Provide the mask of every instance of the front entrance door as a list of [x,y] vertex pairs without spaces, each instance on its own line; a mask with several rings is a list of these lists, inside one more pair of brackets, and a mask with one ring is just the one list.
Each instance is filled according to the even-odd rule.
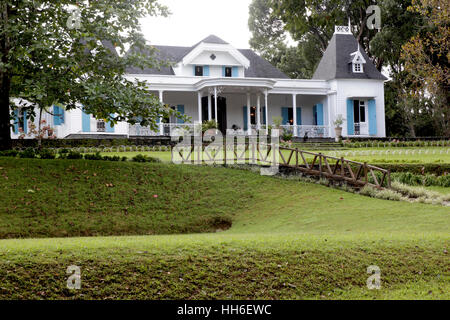
[[[222,97],[218,97],[217,99],[218,105],[218,115],[217,120],[219,128],[220,131],[224,134],[226,134],[227,126],[227,115],[226,98]],[[208,119],[208,97],[203,97],[202,100],[202,117],[203,121],[209,120]],[[215,100],[213,96],[211,98],[211,107],[212,119],[215,119]]]
[[369,134],[368,130],[367,113],[367,109],[366,102],[363,100],[354,100],[354,117],[355,131],[355,135],[367,135]]

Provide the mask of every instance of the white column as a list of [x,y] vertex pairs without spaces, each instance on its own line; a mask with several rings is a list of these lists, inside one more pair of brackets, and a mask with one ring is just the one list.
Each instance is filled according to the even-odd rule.
[[212,94],[208,93],[208,121],[211,121],[212,119],[212,102],[211,95]]
[[250,135],[252,131],[251,128],[251,94],[249,93],[247,93],[247,120],[248,134]]
[[296,94],[292,94],[293,101],[292,106],[293,104],[293,115],[294,135],[292,136],[296,137],[298,136],[297,123],[297,113]]
[[214,87],[214,91],[215,107],[215,120],[218,124],[218,113],[217,98],[217,87]]
[[259,130],[261,126],[261,98],[260,93],[257,93],[257,111],[256,109],[257,115],[257,129]]
[[266,130],[266,134],[270,133],[269,132],[268,127],[269,129],[269,115],[268,98],[268,92],[266,89],[265,94],[265,114]]
[[[160,125],[159,123],[160,135],[163,136],[164,134],[164,130],[163,119],[164,118],[160,117]],[[163,97],[164,91],[160,90],[162,91],[159,91],[159,99],[162,104],[164,104],[164,100]]]
[[198,119],[199,123],[202,123],[202,94],[199,90],[198,95]]

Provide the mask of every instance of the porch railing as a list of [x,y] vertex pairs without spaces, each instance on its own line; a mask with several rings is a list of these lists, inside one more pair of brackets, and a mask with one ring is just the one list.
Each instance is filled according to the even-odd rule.
[[154,130],[149,127],[144,127],[138,124],[129,126],[129,136],[145,136],[149,137],[158,136],[170,136],[176,133],[180,134],[180,131],[186,131],[194,135],[194,124],[186,124],[164,123],[158,124],[158,129]]
[[[155,136],[170,136],[175,133],[175,130],[187,130],[189,133],[194,134],[194,124],[160,123],[155,131],[148,127],[143,127],[137,124],[129,126],[129,136],[146,136],[150,137]],[[292,133],[295,136],[303,138],[306,134],[310,138],[314,138],[329,137],[330,135],[329,127],[325,126],[304,125],[296,126],[284,125],[280,127],[283,131]],[[237,130],[230,129],[226,131],[231,135],[246,135],[249,133],[243,129]],[[252,125],[251,128],[255,133],[258,128],[258,125]],[[266,125],[261,124],[259,127],[260,131],[266,129]]]
[[309,138],[323,138],[330,137],[330,131],[328,126],[306,125],[285,125],[281,126],[283,130],[291,132],[294,136],[303,138],[303,137],[307,136]]

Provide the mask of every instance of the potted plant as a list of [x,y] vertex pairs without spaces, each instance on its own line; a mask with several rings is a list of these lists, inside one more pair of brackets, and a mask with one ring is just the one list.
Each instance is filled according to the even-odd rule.
[[335,127],[336,138],[336,142],[338,142],[341,140],[342,136],[342,126],[345,120],[341,114],[339,114],[336,118],[334,122],[333,123]]

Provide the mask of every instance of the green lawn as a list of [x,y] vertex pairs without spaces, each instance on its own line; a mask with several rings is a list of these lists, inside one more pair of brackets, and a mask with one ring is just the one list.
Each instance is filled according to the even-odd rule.
[[[0,240],[0,299],[42,298],[47,299],[217,299],[361,299],[448,299],[450,290],[449,259],[447,251],[450,243],[450,211],[448,207],[379,200],[303,182],[261,176],[257,173],[243,170],[207,167],[93,161],[0,159],[0,238],[139,235],[143,236],[40,239]],[[66,267],[77,264],[82,270],[82,291],[71,291],[66,288]],[[367,268],[372,264],[381,268],[382,290],[372,290],[366,288]],[[204,234],[176,235],[174,234],[212,232]],[[227,231],[215,232],[228,228],[231,221],[233,226]]]
[[[324,154],[340,158],[341,157],[352,160],[371,163],[450,163],[450,148],[446,147],[424,147],[422,148],[364,148],[341,150],[337,150],[311,151],[314,153],[322,152]],[[171,152],[167,151],[165,152],[114,152],[102,153],[102,155],[123,156],[131,158],[139,154],[142,154],[160,159],[165,162],[172,162]],[[289,152],[285,151],[284,155],[288,156]],[[312,158],[312,156],[307,156],[307,158]]]

